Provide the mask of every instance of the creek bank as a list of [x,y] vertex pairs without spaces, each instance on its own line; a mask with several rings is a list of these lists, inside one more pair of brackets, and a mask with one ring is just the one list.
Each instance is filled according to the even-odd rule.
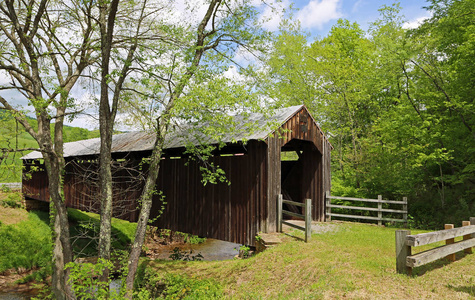
[[19,274],[13,271],[4,271],[0,276],[0,300],[18,300],[29,299],[37,295],[40,291],[42,284],[37,282],[17,283],[16,282],[21,279],[30,274],[34,271],[30,271]]

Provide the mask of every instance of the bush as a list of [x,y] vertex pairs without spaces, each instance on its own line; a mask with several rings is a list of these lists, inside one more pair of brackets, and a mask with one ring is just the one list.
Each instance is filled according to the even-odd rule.
[[174,274],[160,274],[150,268],[146,268],[138,277],[137,289],[135,294],[137,299],[210,299],[216,299],[223,298],[223,290],[221,286],[214,281],[207,279],[200,279]]
[[21,208],[22,206],[22,201],[23,199],[21,193],[15,192],[17,193],[9,193],[6,199],[3,199],[1,205],[4,207],[17,208]]
[[11,188],[8,186],[3,184],[0,188],[0,191],[4,193],[8,193],[11,192]]
[[[124,284],[122,284],[116,289],[109,289],[113,280],[111,275],[107,281],[100,281],[98,277],[102,276],[105,269],[114,270],[114,264],[110,261],[99,259],[96,264],[90,263],[76,263],[72,262],[67,264],[65,267],[70,268],[70,274],[69,281],[76,296],[81,299],[125,299],[126,290]],[[124,278],[120,278],[118,281],[125,282]]]

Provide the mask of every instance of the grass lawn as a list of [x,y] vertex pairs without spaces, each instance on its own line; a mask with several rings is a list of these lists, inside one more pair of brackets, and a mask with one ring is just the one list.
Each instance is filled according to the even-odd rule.
[[[360,299],[462,299],[475,298],[475,254],[470,255],[458,254],[456,263],[449,263],[444,259],[422,267],[414,269],[414,276],[410,277],[395,273],[395,229],[354,223],[335,223],[337,229],[333,232],[314,234],[310,242],[305,243],[288,236],[283,236],[284,243],[263,252],[249,259],[217,262],[174,262],[154,261],[148,263],[160,273],[184,274],[197,279],[213,279],[222,286],[227,297],[239,299],[337,299],[341,298]],[[416,249],[417,253],[428,248]],[[412,231],[413,235],[422,231]]]

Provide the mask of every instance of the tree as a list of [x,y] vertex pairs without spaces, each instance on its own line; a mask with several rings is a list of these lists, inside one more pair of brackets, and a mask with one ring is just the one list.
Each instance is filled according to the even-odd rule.
[[[25,98],[33,109],[37,120],[37,127],[30,125],[23,111],[16,108],[4,96],[0,96],[1,109],[8,110],[36,141],[43,156],[49,180],[49,189],[54,219],[54,230],[53,270],[52,289],[56,299],[74,298],[67,280],[70,272],[63,266],[72,260],[72,252],[69,239],[69,229],[66,208],[64,204],[61,185],[64,166],[63,149],[63,120],[74,106],[74,101],[69,94],[82,73],[96,58],[93,51],[96,41],[92,35],[94,22],[89,13],[92,3],[80,1],[67,2],[69,5],[45,0],[25,2],[10,0],[0,2],[0,28],[2,32],[0,45],[0,69],[4,75],[8,76],[10,81],[1,87],[2,91],[16,91],[16,96]],[[50,125],[54,120],[54,135],[52,135]]]
[[[203,90],[192,88],[201,85],[212,86],[217,71],[223,71],[222,61],[228,61],[236,51],[239,46],[250,49],[258,47],[266,37],[257,22],[255,8],[245,1],[227,2],[218,0],[208,2],[205,14],[190,35],[184,36],[189,39],[184,41],[180,46],[183,52],[182,56],[175,52],[171,66],[165,69],[166,76],[154,75],[154,80],[162,90],[157,119],[155,144],[149,160],[149,169],[143,192],[140,198],[141,208],[135,237],[129,257],[126,285],[130,295],[143,244],[152,204],[152,197],[155,191],[155,185],[160,169],[160,162],[167,135],[171,130],[171,122],[183,113],[195,121],[200,119],[200,111],[202,112],[201,116],[209,115],[210,111],[227,101],[213,103],[210,99],[200,97]],[[227,103],[239,104],[239,98],[228,93]],[[214,101],[213,91],[208,91],[208,96]],[[217,81],[223,83],[227,80],[218,77]],[[194,97],[195,102],[189,102]],[[248,96],[244,91],[243,95]]]

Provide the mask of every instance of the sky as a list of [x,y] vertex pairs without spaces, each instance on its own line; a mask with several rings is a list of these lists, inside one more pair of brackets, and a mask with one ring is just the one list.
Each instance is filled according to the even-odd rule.
[[[250,0],[260,7],[264,14],[269,20],[266,24],[267,29],[273,31],[277,30],[282,17],[270,8],[279,5],[286,7],[293,5],[296,10],[293,13],[295,18],[299,20],[302,29],[310,34],[310,40],[326,37],[332,26],[334,26],[340,18],[347,19],[352,22],[357,22],[363,30],[366,30],[371,22],[375,21],[379,16],[378,9],[383,5],[391,5],[396,1],[360,0],[353,1],[347,0],[296,0],[293,2],[290,0],[266,0],[267,5],[263,5],[261,0]],[[430,13],[423,8],[429,4],[424,0],[400,0],[399,2],[402,8],[402,13],[407,21],[407,27],[413,28],[424,19],[430,17]],[[66,123],[69,125],[82,127],[90,129],[94,129],[98,126],[96,122],[87,116],[83,115],[72,121]],[[14,99],[18,99],[15,104],[22,106],[26,106],[26,99],[20,99],[14,91],[7,92],[3,91],[2,94],[7,100]],[[8,82],[8,78],[0,74],[0,84]],[[81,89],[77,87],[75,93],[80,93]],[[201,11],[198,7],[197,11],[198,15]],[[75,97],[81,98],[80,94]]]
[[[357,22],[363,30],[367,29],[370,23],[377,19],[379,15],[378,9],[385,5],[389,6],[397,1],[365,0],[358,0],[354,1],[346,0],[294,0],[294,7],[299,10],[293,14],[300,22],[302,29],[310,33],[313,38],[321,38],[326,36],[332,27],[340,18],[347,19],[352,22]],[[407,27],[415,27],[417,23],[430,16],[429,12],[422,7],[429,5],[426,0],[400,0],[399,2],[402,9],[402,13],[407,21]],[[276,15],[267,25],[268,29],[272,30],[276,30],[279,24],[280,18]],[[289,0],[282,0],[281,6],[288,6],[293,2]]]

